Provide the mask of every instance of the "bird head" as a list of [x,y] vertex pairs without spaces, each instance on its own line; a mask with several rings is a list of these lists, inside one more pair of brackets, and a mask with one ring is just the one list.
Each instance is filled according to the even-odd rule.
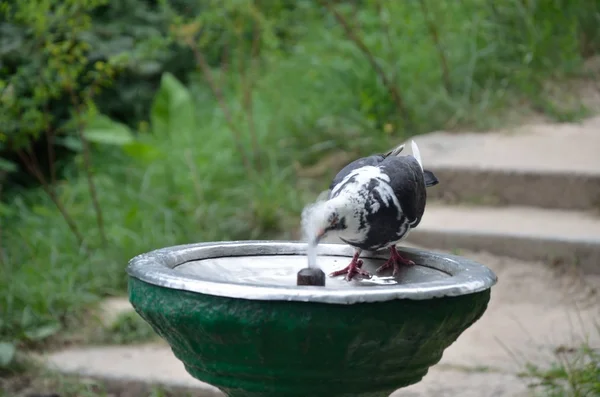
[[346,207],[337,205],[335,200],[326,201],[318,203],[307,209],[304,216],[305,222],[304,228],[309,240],[315,244],[317,244],[327,235],[333,232],[338,232],[347,228],[346,215]]

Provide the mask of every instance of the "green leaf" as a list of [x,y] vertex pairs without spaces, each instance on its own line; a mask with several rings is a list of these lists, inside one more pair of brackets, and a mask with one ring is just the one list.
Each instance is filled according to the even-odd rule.
[[147,76],[158,75],[162,69],[162,64],[156,61],[144,61],[146,62],[142,62],[137,65],[137,71],[140,75],[145,76]]
[[0,171],[13,172],[17,171],[17,167],[18,168],[16,164],[8,160],[1,158],[0,159]]
[[36,341],[42,340],[47,338],[57,333],[61,328],[60,323],[51,323],[25,331],[25,335],[29,340]]
[[150,144],[142,142],[137,141],[130,143],[123,146],[123,151],[127,154],[132,158],[139,161],[144,162],[151,162],[162,156],[163,154],[159,148]]
[[5,216],[10,216],[16,212],[9,206],[1,202],[0,203],[0,217]]
[[35,320],[35,315],[34,317],[33,311],[30,306],[26,306],[21,314],[21,318],[20,323],[23,328],[27,328],[33,324]]
[[83,149],[83,145],[80,139],[77,138],[73,136],[67,136],[62,138],[56,139],[57,144],[67,148],[76,152],[81,152]]
[[15,356],[16,352],[16,346],[12,343],[4,342],[0,342],[0,368],[4,368],[8,367],[13,360]]
[[135,139],[132,132],[126,125],[113,121],[109,117],[102,115],[96,115],[90,121],[84,133],[85,138],[92,142],[102,144],[106,144],[120,146],[133,142]]
[[33,213],[41,217],[48,217],[52,215],[53,214],[48,208],[48,207],[40,205],[33,205],[31,209]]
[[159,136],[171,136],[175,134],[191,133],[195,130],[196,122],[193,99],[188,89],[171,74],[167,72],[162,75],[161,81],[161,85],[155,97],[151,111],[151,121],[153,133]]

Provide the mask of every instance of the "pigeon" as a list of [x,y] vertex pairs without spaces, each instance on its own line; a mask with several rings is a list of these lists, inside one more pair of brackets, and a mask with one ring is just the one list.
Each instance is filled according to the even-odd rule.
[[311,230],[315,230],[312,242],[315,247],[327,235],[335,235],[355,250],[352,260],[345,268],[333,272],[328,276],[333,277],[345,274],[348,282],[357,274],[363,276],[372,277],[367,271],[361,268],[363,263],[359,257],[362,251],[377,251],[389,249],[390,257],[376,272],[391,268],[393,276],[397,275],[401,265],[411,266],[415,263],[399,254],[395,245],[405,238],[411,230],[418,226],[424,213],[426,202],[426,188],[437,185],[439,181],[433,172],[423,168],[420,153],[416,143],[411,141],[412,155],[400,155],[404,148],[403,144],[384,154],[377,154],[355,160],[342,168],[332,181],[328,189],[324,194],[325,200],[319,201],[311,207]]

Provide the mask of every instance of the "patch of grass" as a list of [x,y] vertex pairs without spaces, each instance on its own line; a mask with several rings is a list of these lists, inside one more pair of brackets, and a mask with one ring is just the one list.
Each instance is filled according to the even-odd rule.
[[157,335],[150,325],[145,321],[134,311],[129,311],[120,314],[113,323],[102,329],[101,334],[96,338],[91,341],[95,343],[122,344],[127,344],[147,342],[157,339]]
[[0,397],[12,397],[51,396],[56,395],[62,397],[177,397],[195,397],[199,394],[186,389],[156,385],[146,385],[133,382],[114,380],[109,382],[91,378],[65,375],[32,366],[27,374],[15,376],[0,378]]
[[540,396],[553,397],[588,397],[600,395],[600,350],[591,347],[586,344],[576,349],[560,348],[556,350],[556,362],[551,365],[550,368],[542,368],[532,365],[528,365],[526,372],[520,375],[531,380],[530,387],[541,393]]
[[477,366],[471,366],[452,364],[438,364],[439,368],[442,368],[456,371],[460,371],[466,373],[501,373],[502,371],[492,367],[479,365]]
[[91,380],[72,377],[66,377],[54,374],[44,373],[36,373],[37,378],[26,376],[15,378],[11,378],[0,380],[3,384],[0,393],[0,397],[24,397],[40,395],[40,396],[91,397],[108,397],[108,394],[101,382]]

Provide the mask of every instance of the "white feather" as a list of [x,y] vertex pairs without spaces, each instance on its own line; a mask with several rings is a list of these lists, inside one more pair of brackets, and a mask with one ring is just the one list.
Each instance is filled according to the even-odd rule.
[[413,140],[411,140],[411,146],[413,154],[413,155],[419,164],[422,170],[423,170],[423,166],[421,157],[419,149],[415,141]]
[[[393,190],[389,184],[390,180],[389,176],[383,172],[380,168],[372,166],[364,166],[351,171],[339,184],[332,189],[332,196],[338,194],[345,197],[350,201],[354,201],[360,198],[361,202],[356,204],[364,207],[364,201],[368,200],[369,193],[366,188],[372,179],[378,179],[383,182],[373,189],[378,192],[380,197],[384,202],[386,206],[394,205],[398,210],[398,217],[400,218],[402,214],[402,210],[399,202]],[[372,210],[376,212],[380,209],[376,205]],[[352,183],[347,183],[350,179],[354,179]],[[343,188],[344,191],[339,191]]]

